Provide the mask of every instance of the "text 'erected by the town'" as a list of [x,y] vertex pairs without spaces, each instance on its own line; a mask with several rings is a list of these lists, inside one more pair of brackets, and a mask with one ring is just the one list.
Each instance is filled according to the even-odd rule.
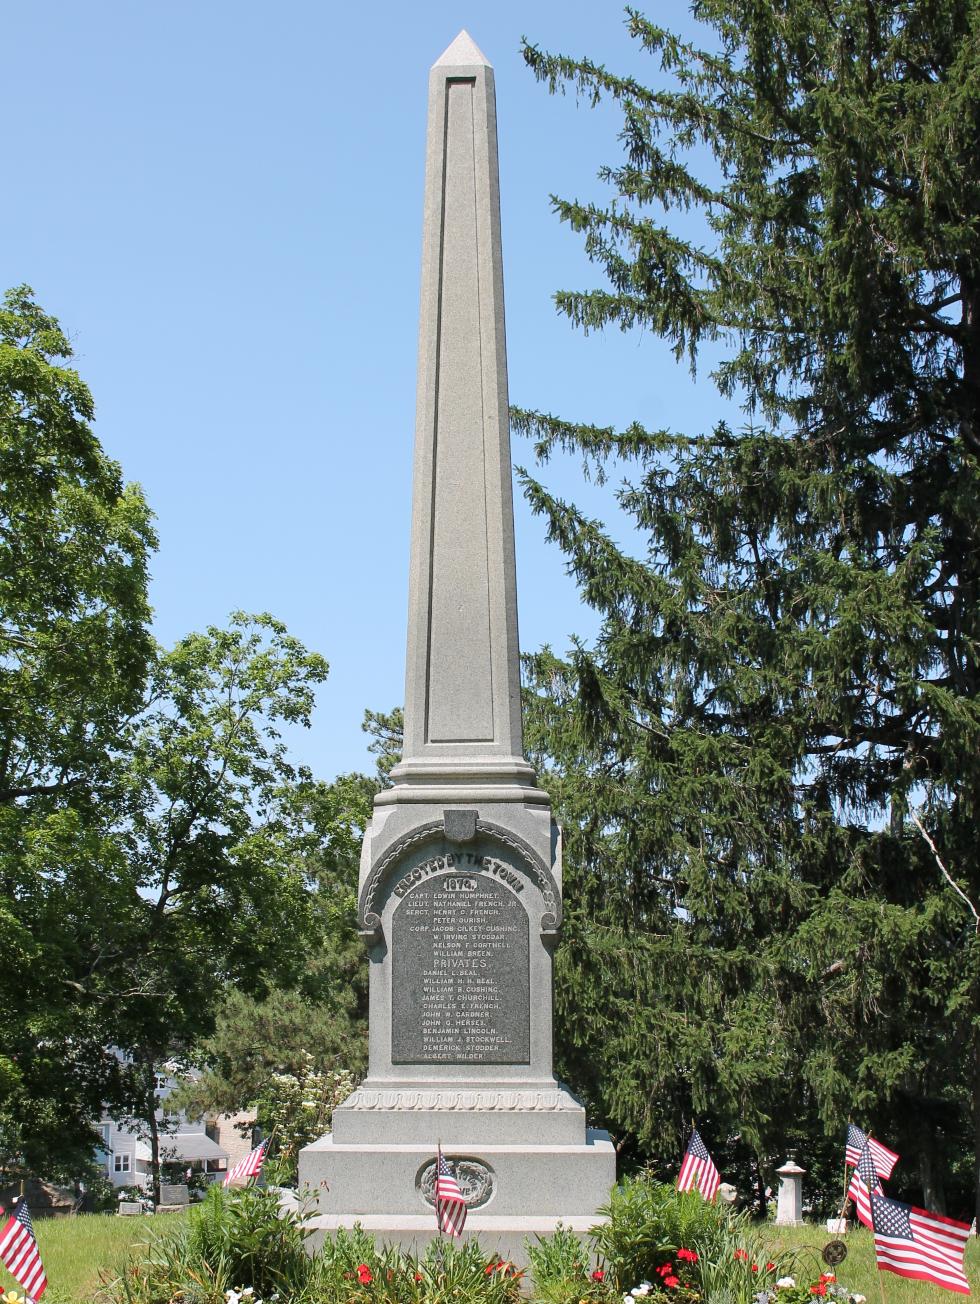
[[392,1062],[399,1063],[501,1064],[530,1062],[529,939],[527,911],[518,896],[505,885],[508,874],[489,875],[481,857],[481,870],[467,872],[466,862],[453,865],[452,872],[404,879],[405,889],[392,918]]

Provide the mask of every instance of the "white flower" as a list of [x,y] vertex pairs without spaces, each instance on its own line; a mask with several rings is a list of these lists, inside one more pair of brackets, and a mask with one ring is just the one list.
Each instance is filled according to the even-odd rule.
[[650,1282],[642,1282],[639,1286],[632,1288],[630,1293],[633,1298],[640,1298],[646,1296],[650,1290]]
[[648,1280],[643,1279],[640,1283],[640,1286],[646,1289],[647,1293],[652,1287],[652,1283]]
[[625,1293],[622,1297],[623,1304],[633,1304],[633,1296],[629,1293]]
[[862,1294],[856,1293],[851,1295],[852,1304],[866,1304],[866,1297]]
[[240,1304],[241,1298],[241,1292],[229,1288],[225,1293],[226,1304]]
[[776,1288],[794,1288],[796,1285],[795,1279],[790,1276],[786,1276],[779,1279],[775,1283]]

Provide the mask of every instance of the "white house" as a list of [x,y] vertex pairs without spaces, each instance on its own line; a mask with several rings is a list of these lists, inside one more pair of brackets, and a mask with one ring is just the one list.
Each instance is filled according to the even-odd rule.
[[[178,1079],[166,1071],[157,1076],[156,1095],[162,1106],[155,1112],[161,1127],[159,1138],[161,1161],[177,1163],[195,1172],[203,1172],[213,1179],[221,1179],[229,1166],[229,1150],[218,1141],[223,1131],[227,1134],[235,1120],[228,1117],[208,1123],[204,1120],[190,1121],[182,1114],[177,1115],[177,1128],[173,1130],[173,1116],[168,1116],[168,1124],[165,1131],[163,1103],[178,1084]],[[98,1127],[103,1137],[99,1155],[109,1179],[115,1186],[148,1186],[151,1179],[151,1144],[125,1124],[117,1123],[104,1114]],[[230,1148],[234,1155],[244,1144],[239,1133],[234,1132]]]

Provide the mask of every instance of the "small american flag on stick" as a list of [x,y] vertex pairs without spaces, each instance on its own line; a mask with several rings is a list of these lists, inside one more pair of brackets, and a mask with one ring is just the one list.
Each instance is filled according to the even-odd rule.
[[871,1195],[884,1195],[872,1156],[870,1148],[867,1144],[861,1152],[848,1189],[848,1196],[854,1203],[857,1218],[867,1227],[872,1228]]
[[224,1179],[223,1186],[229,1186],[246,1183],[251,1179],[257,1177],[261,1171],[268,1140],[263,1140],[242,1159],[229,1170]]
[[467,1204],[459,1185],[439,1147],[437,1151],[437,1160],[435,1184],[435,1205],[438,1228],[440,1232],[456,1237],[461,1235],[466,1222]]
[[47,1281],[35,1236],[27,1202],[22,1198],[17,1204],[14,1211],[0,1230],[0,1259],[11,1274],[23,1288],[29,1298],[39,1300],[46,1289]]
[[880,1271],[889,1271],[904,1277],[928,1281],[946,1289],[962,1293],[970,1293],[964,1269],[964,1249],[971,1230],[968,1224],[881,1196],[872,1195],[870,1199],[877,1265]]
[[678,1189],[682,1191],[697,1189],[706,1200],[713,1201],[720,1185],[720,1176],[703,1141],[695,1128],[691,1135],[682,1163],[677,1182]]
[[856,1167],[865,1146],[869,1147],[877,1174],[884,1180],[889,1180],[893,1169],[900,1156],[873,1138],[869,1138],[863,1130],[855,1125],[848,1124],[845,1152],[845,1162]]

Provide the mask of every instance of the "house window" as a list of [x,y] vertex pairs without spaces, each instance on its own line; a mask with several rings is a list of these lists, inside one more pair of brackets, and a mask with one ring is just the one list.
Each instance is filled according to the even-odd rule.
[[110,1134],[111,1124],[104,1124],[99,1126],[99,1131],[102,1138],[102,1149],[109,1152],[110,1146]]
[[117,1153],[114,1157],[114,1171],[118,1173],[123,1172],[130,1172],[130,1154],[126,1153],[120,1154]]

